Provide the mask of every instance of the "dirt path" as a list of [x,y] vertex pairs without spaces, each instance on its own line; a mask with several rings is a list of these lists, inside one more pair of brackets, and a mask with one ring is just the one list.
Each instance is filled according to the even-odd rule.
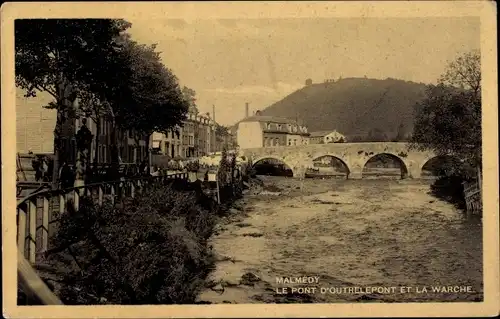
[[[347,181],[343,180],[305,180],[300,191],[300,182],[292,179],[268,178],[264,183],[273,184],[283,190],[280,195],[249,195],[243,201],[240,217],[225,225],[218,235],[212,239],[212,244],[220,259],[211,277],[216,285],[200,294],[200,300],[213,303],[312,302],[341,302],[366,300],[400,302],[408,301],[477,300],[482,299],[482,255],[481,228],[479,224],[464,220],[454,207],[427,194],[430,183],[416,181],[376,180]],[[364,287],[398,287],[396,293],[319,293],[319,288]],[[447,293],[418,292],[414,290],[438,285],[470,286],[467,293]],[[289,285],[277,283],[277,277],[298,277],[317,276],[320,281],[316,284]],[[316,291],[302,294],[278,294],[283,287],[316,287]],[[400,286],[413,286],[413,292],[401,293]]]

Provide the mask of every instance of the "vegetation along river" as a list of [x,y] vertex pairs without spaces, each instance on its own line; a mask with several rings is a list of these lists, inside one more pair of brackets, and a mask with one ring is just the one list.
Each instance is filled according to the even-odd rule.
[[[232,215],[221,226],[211,241],[218,260],[210,279],[211,284],[199,295],[200,302],[221,303],[346,302],[361,301],[384,302],[437,301],[482,301],[482,229],[480,220],[466,220],[462,212],[452,205],[429,195],[430,180],[369,180],[307,179],[303,181],[282,177],[260,177],[264,182],[263,190],[249,192],[236,206]],[[312,278],[296,283],[280,282],[286,278],[300,281],[302,277]],[[320,288],[333,288],[321,294]]]

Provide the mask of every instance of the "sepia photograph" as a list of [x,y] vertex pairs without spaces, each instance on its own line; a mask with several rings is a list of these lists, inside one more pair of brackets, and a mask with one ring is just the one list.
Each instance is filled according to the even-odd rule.
[[[13,267],[3,271],[11,318],[45,313],[59,317],[49,306],[76,306],[80,317],[90,311],[96,316],[122,316],[159,317],[161,313],[125,307],[103,307],[145,305],[170,317],[221,315],[235,317],[317,315],[338,315],[354,306],[349,315],[366,316],[377,314],[362,305],[385,306],[384,314],[436,314],[433,307],[469,307],[469,314],[498,314],[498,123],[495,5],[485,1],[390,4],[355,2],[257,2],[87,3],[42,4],[47,7],[34,13],[35,3],[12,3],[2,6],[2,154],[3,260]],[[66,307],[64,314],[76,318],[77,313]],[[162,306],[183,306],[173,312]]]

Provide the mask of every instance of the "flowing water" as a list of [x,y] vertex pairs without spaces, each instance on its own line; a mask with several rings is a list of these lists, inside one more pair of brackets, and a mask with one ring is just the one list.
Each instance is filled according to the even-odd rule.
[[[264,184],[274,186],[280,193],[264,192],[255,195],[247,194],[240,204],[240,212],[236,212],[212,239],[212,245],[219,258],[216,269],[211,276],[215,286],[206,289],[200,296],[200,301],[214,303],[350,302],[361,301],[390,302],[432,301],[482,301],[482,232],[481,221],[464,218],[463,212],[451,205],[428,194],[431,181],[419,180],[299,180],[281,177],[265,177]],[[318,277],[317,282],[296,284],[277,281],[284,277]],[[432,290],[443,286],[453,286],[437,292]]]

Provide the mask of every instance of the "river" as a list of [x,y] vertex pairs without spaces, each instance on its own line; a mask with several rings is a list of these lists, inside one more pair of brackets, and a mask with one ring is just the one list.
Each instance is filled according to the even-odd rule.
[[[236,206],[231,217],[223,223],[211,243],[218,259],[215,271],[209,276],[213,284],[199,295],[200,302],[209,303],[244,303],[343,302],[482,301],[482,221],[466,219],[461,211],[429,194],[430,180],[364,180],[307,179],[303,181],[281,177],[262,177],[267,191],[246,195]],[[280,277],[318,277],[317,282],[292,284],[278,283]],[[453,286],[437,292],[431,290],[441,286]],[[330,288],[346,288],[340,292]]]

